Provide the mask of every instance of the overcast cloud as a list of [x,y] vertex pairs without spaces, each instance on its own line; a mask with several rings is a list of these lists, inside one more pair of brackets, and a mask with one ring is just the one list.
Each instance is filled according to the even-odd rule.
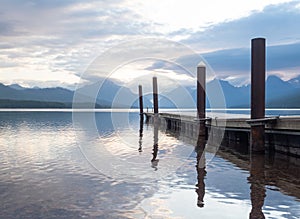
[[[13,83],[19,83],[24,86],[54,86],[53,81],[57,82],[57,86],[72,87],[78,83],[80,76],[94,59],[110,48],[126,41],[149,37],[158,37],[162,39],[178,40],[188,46],[198,54],[202,54],[215,71],[216,77],[225,78],[236,84],[248,83],[249,57],[250,40],[254,37],[262,36],[267,38],[267,45],[272,46],[268,50],[268,69],[273,73],[279,75],[283,78],[288,79],[300,73],[299,55],[300,31],[299,25],[300,17],[300,6],[299,1],[291,1],[284,3],[266,6],[263,10],[257,10],[243,16],[239,14],[228,20],[228,12],[221,23],[219,18],[215,22],[207,23],[203,26],[188,25],[184,26],[184,22],[173,23],[168,26],[167,20],[152,19],[142,14],[146,11],[141,10],[141,3],[133,1],[120,0],[94,1],[68,0],[64,1],[56,0],[29,1],[13,0],[1,0],[0,17],[0,82],[8,84]],[[189,59],[187,54],[182,54],[181,62],[185,62],[183,66],[196,67],[197,60]],[[154,70],[153,63],[144,67],[144,70]],[[182,16],[190,16],[194,16],[183,10]],[[155,11],[150,11],[149,14],[155,14]],[[168,8],[164,8],[167,16]],[[212,10],[210,13],[219,13]],[[161,10],[159,14],[165,14]],[[161,71],[166,70],[162,66]]]
[[186,44],[203,49],[211,49],[244,47],[248,47],[250,44],[250,39],[256,37],[261,36],[267,38],[269,45],[283,44],[299,42],[300,38],[299,24],[300,18],[300,1],[294,1],[292,2],[267,6],[262,11],[254,12],[250,15],[239,19],[227,22],[223,22],[216,25],[211,26],[203,31],[201,31],[191,34],[191,36],[183,41]]

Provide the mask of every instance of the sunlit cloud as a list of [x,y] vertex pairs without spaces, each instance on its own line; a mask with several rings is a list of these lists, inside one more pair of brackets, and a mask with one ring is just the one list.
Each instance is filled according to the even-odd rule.
[[[64,86],[71,87],[77,83],[82,74],[97,57],[111,48],[128,41],[151,37],[179,41],[189,46],[198,53],[206,54],[227,49],[249,48],[251,37],[265,36],[269,45],[293,44],[300,41],[300,32],[296,21],[300,19],[299,2],[295,1],[274,0],[238,2],[234,1],[212,1],[200,2],[190,0],[184,1],[134,1],[124,0],[102,1],[83,1],[79,0],[57,1],[27,1],[5,0],[1,2],[0,17],[0,83],[13,83],[30,84],[36,86],[40,84],[54,86],[54,80],[57,86]],[[226,50],[227,58],[212,53],[207,59],[215,71],[217,77],[226,78],[230,72],[234,72],[244,78],[245,70],[249,64],[247,60],[243,60],[234,65],[224,65],[224,59],[237,58],[236,54],[231,54]],[[134,78],[136,74],[146,74],[151,69],[128,65],[122,74],[115,74],[114,78],[127,83],[129,78]],[[294,57],[284,66],[272,69],[273,72],[285,72],[291,76],[281,75],[286,78],[297,74],[298,66],[294,63],[299,62]],[[180,78],[178,71],[169,72],[173,69],[157,68],[154,70],[162,73],[167,70],[169,74],[176,74]],[[196,64],[185,58],[186,65],[195,70]],[[163,47],[156,55],[160,57],[159,53],[163,52]],[[111,57],[118,61],[119,57]],[[231,10],[234,4],[236,10]]]
[[215,25],[209,27],[203,31],[199,31],[194,33],[188,38],[182,41],[196,49],[196,48],[201,51],[206,52],[210,50],[216,50],[236,48],[244,47],[247,48],[250,46],[250,39],[257,37],[266,37],[268,45],[278,45],[295,43],[300,41],[300,32],[296,21],[300,20],[300,10],[295,6],[299,3],[296,1],[286,3],[266,6],[262,11],[255,11],[249,15],[235,20],[221,22]]

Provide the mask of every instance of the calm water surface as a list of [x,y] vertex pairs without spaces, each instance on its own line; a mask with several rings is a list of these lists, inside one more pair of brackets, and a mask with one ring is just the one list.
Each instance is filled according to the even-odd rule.
[[[85,124],[74,124],[71,112],[0,112],[0,218],[195,218],[249,218],[250,211],[253,218],[300,218],[300,169],[299,159],[278,155],[265,158],[232,153],[227,150],[219,150],[215,156],[207,152],[199,165],[199,157],[194,149],[195,145],[186,143],[161,130],[154,130],[151,125],[144,124],[140,125],[138,114],[97,112],[95,116],[95,128],[87,118]],[[80,117],[85,118],[86,114],[82,113]],[[98,132],[95,136],[94,127]],[[129,118],[124,120],[118,118]]]

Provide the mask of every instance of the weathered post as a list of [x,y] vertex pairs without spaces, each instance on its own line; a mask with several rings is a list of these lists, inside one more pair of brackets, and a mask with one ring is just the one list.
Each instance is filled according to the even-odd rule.
[[139,139],[139,147],[138,151],[141,152],[142,152],[142,145],[143,129],[144,116],[143,111],[143,100],[142,85],[140,85],[138,86],[139,94],[139,98],[140,114],[140,122]]
[[[265,63],[265,38],[256,38],[252,39],[251,46],[251,120],[256,119],[263,119],[265,116],[265,68],[266,70]],[[265,125],[261,123],[255,124],[255,123],[251,125],[251,137],[250,141],[251,147],[251,152],[256,153],[264,153],[265,149],[265,143],[264,139],[265,131]]]
[[139,85],[139,103],[140,111],[140,115],[143,116],[143,98],[142,89],[142,85]]
[[197,203],[198,207],[204,207],[204,201],[205,187],[204,178],[206,174],[205,167],[205,148],[206,142],[205,138],[206,132],[205,122],[206,114],[205,112],[206,108],[206,68],[205,64],[202,61],[198,64],[197,69],[197,118],[199,122],[199,130],[197,144],[195,150],[197,154],[197,166],[196,164],[198,180],[197,187],[196,191],[198,195],[198,199]]
[[153,98],[154,110],[154,114],[158,114],[158,92],[157,81],[157,77],[153,77]]
[[205,121],[206,113],[205,115],[206,101],[205,87],[206,85],[206,67],[204,63],[202,62],[200,62],[197,67],[197,117],[200,123],[199,134],[199,135],[204,136],[205,136]]
[[206,73],[206,67],[204,63],[202,62],[200,62],[197,67],[197,109],[198,119],[204,119],[205,117],[205,104],[206,100],[205,91]]

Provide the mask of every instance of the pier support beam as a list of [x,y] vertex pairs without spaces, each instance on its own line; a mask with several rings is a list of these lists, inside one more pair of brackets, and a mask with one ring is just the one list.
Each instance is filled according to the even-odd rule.
[[157,77],[153,77],[153,96],[154,112],[156,114],[158,114],[158,90],[157,81]]
[[206,74],[206,67],[204,63],[202,62],[198,64],[197,69],[197,109],[198,119],[205,119],[205,107],[206,99],[205,92]]
[[[144,115],[143,108],[143,100],[142,85],[139,85],[138,87],[139,95],[139,99],[140,115],[140,122],[139,139],[139,146],[138,151],[141,152],[142,152],[142,146],[143,130]],[[147,119],[146,120],[147,122]]]
[[138,89],[139,87],[139,100],[140,114],[142,118],[143,115],[143,96],[142,89],[142,85],[139,85]]
[[199,135],[201,136],[205,136],[206,132],[205,134],[206,127],[205,129],[205,120],[206,116],[205,112],[206,104],[206,96],[205,92],[206,82],[206,67],[204,63],[202,62],[200,62],[197,67],[197,117],[200,123]]
[[[251,40],[251,119],[261,119],[265,117],[265,68],[266,70],[265,63],[265,38],[256,38]],[[251,126],[251,133],[250,140],[251,152],[256,153],[264,153],[265,149],[265,141],[264,137],[265,133],[265,125],[263,124],[261,125],[255,125]]]

